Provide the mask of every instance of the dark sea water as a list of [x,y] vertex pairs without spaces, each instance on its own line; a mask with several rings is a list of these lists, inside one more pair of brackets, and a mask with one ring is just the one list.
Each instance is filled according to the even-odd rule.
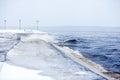
[[80,52],[86,57],[91,60],[97,63],[102,65],[105,68],[110,71],[115,72],[120,74],[120,32],[65,32],[63,33],[64,32],[56,34],[55,35],[57,40],[59,40],[59,41],[58,45],[62,46],[66,46],[74,50],[76,50]]

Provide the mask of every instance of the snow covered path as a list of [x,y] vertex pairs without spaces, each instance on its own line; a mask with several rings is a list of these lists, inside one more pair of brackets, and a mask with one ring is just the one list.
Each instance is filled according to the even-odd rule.
[[64,53],[59,52],[50,45],[48,41],[47,43],[48,38],[46,41],[42,39],[41,40],[41,36],[35,35],[30,35],[32,36],[27,36],[27,38],[25,38],[16,46],[8,53],[7,59],[8,59],[6,63],[4,63],[2,70],[0,73],[0,80],[97,80],[105,80],[104,78],[92,72],[83,66],[75,62],[71,59],[66,56],[61,55]]

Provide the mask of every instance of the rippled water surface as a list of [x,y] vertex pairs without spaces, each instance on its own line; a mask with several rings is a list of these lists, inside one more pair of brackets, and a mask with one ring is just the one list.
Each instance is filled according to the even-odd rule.
[[58,40],[61,41],[57,44],[59,45],[66,46],[74,50],[80,51],[84,56],[90,59],[95,62],[100,64],[106,68],[108,70],[113,72],[120,73],[120,35],[119,37],[120,33],[118,32],[67,32],[59,34],[56,35]]

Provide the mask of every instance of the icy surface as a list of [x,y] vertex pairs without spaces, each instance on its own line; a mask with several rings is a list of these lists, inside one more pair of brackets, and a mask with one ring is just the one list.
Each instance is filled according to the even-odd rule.
[[3,67],[1,72],[0,75],[0,80],[55,80],[50,77],[38,74],[40,73],[40,71],[28,69],[22,68],[18,66],[14,66],[4,63],[4,67]]
[[0,62],[0,71],[1,71],[3,64],[3,62]]
[[[7,54],[8,51],[14,47],[14,45],[18,43],[19,41],[17,39],[17,35],[10,33],[1,33],[0,31],[0,61],[4,61],[3,56],[3,55]],[[0,62],[0,69],[1,71],[2,67],[3,62]]]
[[[22,39],[22,41],[9,52],[7,58],[8,59],[7,63],[5,63],[2,70],[0,74],[0,80],[11,80],[15,79],[20,80],[33,80],[33,78],[36,80],[94,80],[98,79],[96,80],[102,79],[103,80],[105,79],[87,69],[81,65],[75,62],[69,58],[65,56],[62,56],[65,54],[59,52],[55,49],[49,44],[49,40],[47,37],[46,40],[41,39],[41,36],[36,35],[32,35],[30,36],[25,37],[27,38]],[[32,79],[29,79],[30,76],[32,76]]]

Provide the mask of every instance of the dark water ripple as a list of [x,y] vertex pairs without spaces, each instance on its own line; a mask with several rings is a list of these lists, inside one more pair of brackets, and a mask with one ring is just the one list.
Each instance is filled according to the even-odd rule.
[[80,51],[84,56],[99,64],[100,64],[108,70],[113,72],[120,73],[120,39],[119,35],[120,33],[106,33],[98,32],[94,34],[94,32],[91,33],[87,32],[82,33],[78,32],[79,33],[71,33],[63,34],[59,34],[58,40],[63,41],[63,42],[58,43],[58,45],[65,46],[66,46],[74,50]]

